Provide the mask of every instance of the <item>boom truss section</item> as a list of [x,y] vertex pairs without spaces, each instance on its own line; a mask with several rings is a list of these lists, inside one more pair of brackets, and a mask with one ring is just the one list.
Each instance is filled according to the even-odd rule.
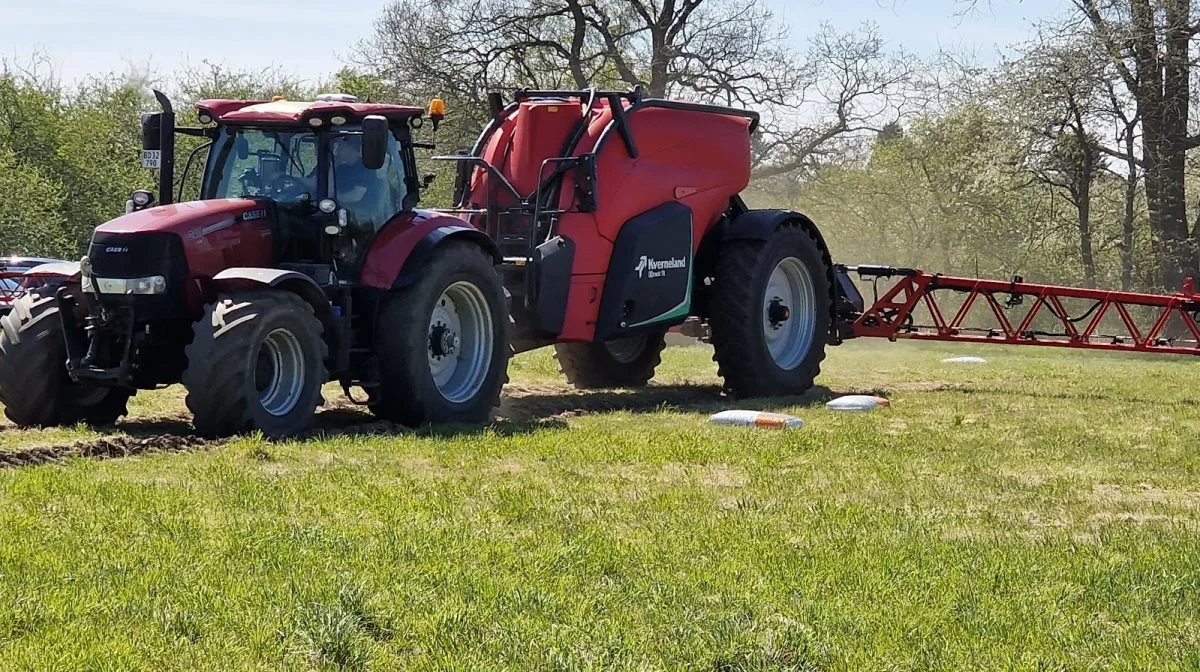
[[[1102,290],[1028,283],[1018,276],[1009,281],[988,280],[931,274],[915,269],[874,266],[842,266],[838,271],[854,273],[876,284],[876,301],[854,318],[848,337],[861,337],[1044,346],[1134,352],[1200,355],[1200,296],[1195,293],[1191,278],[1180,293],[1168,295]],[[980,314],[994,318],[994,325],[976,326]],[[895,279],[891,286],[878,295],[880,280]]]

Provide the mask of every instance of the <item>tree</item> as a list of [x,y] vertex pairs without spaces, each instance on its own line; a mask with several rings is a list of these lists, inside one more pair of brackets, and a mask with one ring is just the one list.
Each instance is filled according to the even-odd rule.
[[1099,140],[1084,131],[1078,133],[1073,121],[1070,129],[1053,136],[1048,150],[1036,159],[1031,167],[1037,180],[1043,183],[1062,190],[1076,211],[1076,223],[1079,235],[1080,259],[1083,269],[1085,287],[1096,288],[1096,264],[1091,216],[1092,208],[1092,187],[1103,166]]
[[998,98],[1014,121],[1030,134],[1030,154],[1027,168],[1036,181],[1063,191],[1076,212],[1075,223],[1079,238],[1079,255],[1086,287],[1096,287],[1096,268],[1092,220],[1092,187],[1099,173],[1106,168],[1103,142],[1091,131],[1108,111],[1105,60],[1095,58],[1094,41],[1057,32],[1042,31],[1033,43],[1025,48],[1021,57],[1002,66]]
[[1189,229],[1185,186],[1186,172],[1186,152],[1200,145],[1200,137],[1189,134],[1190,79],[1195,62],[1190,45],[1200,28],[1193,18],[1192,0],[1074,0],[1135,103],[1141,130],[1141,156],[1138,162],[1143,171],[1150,226],[1160,248],[1163,282],[1168,287],[1181,287],[1184,276],[1197,274],[1199,224]]
[[486,93],[528,89],[642,88],[647,96],[680,98],[760,109],[764,114],[763,132],[756,139],[755,154],[761,178],[788,173],[807,166],[847,137],[877,129],[901,116],[910,105],[917,68],[915,59],[887,54],[878,35],[869,27],[849,34],[822,27],[803,57],[788,47],[786,30],[762,0],[486,0],[396,0],[380,15],[374,34],[361,45],[356,69],[381,75],[398,99],[422,100],[438,94],[462,114],[448,121],[444,134],[460,146],[468,145],[487,118]]

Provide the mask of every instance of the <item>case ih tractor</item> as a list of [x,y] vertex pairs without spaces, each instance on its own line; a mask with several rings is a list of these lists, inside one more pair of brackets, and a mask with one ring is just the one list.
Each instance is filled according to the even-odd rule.
[[[182,382],[197,432],[217,436],[257,429],[270,436],[290,435],[310,425],[325,382],[337,381],[379,417],[408,425],[486,422],[498,402],[510,354],[553,344],[564,373],[578,387],[639,386],[652,378],[667,330],[692,316],[708,321],[720,374],[735,395],[792,394],[811,387],[828,338],[836,342],[835,304],[862,312],[861,300],[845,297],[814,223],[796,212],[748,210],[739,196],[750,178],[750,141],[758,116],[747,111],[594,91],[519,91],[510,104],[491,96],[492,118],[471,151],[439,159],[457,162],[454,208],[438,211],[416,208],[428,179],[418,178],[413,133],[425,116],[423,108],[366,103],[335,93],[312,102],[207,100],[197,104],[200,127],[177,127],[169,99],[156,92],[163,111],[143,117],[144,158],[159,171],[159,196],[135,191],[124,215],[98,227],[81,262],[44,265],[30,271],[42,284],[19,298],[0,324],[0,395],[9,418],[19,426],[114,422],[136,391]],[[200,137],[206,142],[188,157],[181,185],[193,169],[202,171],[200,200],[174,203],[175,134]],[[436,127],[442,108],[436,100],[428,114]]]

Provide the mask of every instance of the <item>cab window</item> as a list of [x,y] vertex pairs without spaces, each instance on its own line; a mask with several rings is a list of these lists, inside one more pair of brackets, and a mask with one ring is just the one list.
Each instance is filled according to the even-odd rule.
[[350,225],[360,232],[377,232],[392,216],[404,209],[405,197],[407,193],[404,165],[399,144],[394,137],[389,137],[389,145],[384,165],[379,170],[368,170],[362,164],[361,135],[339,135],[330,139],[329,144],[331,174],[329,184],[330,195],[349,215]]

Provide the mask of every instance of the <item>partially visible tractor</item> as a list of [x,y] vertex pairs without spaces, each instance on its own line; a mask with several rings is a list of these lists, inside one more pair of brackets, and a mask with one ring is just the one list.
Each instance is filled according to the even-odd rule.
[[[206,100],[196,104],[200,127],[177,127],[170,100],[156,91],[162,111],[143,116],[144,165],[159,169],[159,193],[134,192],[124,215],[98,227],[82,261],[39,266],[30,273],[49,282],[18,298],[0,324],[0,395],[8,417],[19,426],[114,422],[136,391],[182,382],[197,432],[216,436],[257,429],[270,436],[290,435],[308,426],[330,379],[380,417],[408,425],[485,422],[497,404],[511,353],[554,344],[567,377],[580,387],[643,385],[654,374],[666,330],[695,315],[710,324],[718,363],[730,391],[740,395],[801,393],[812,385],[832,323],[835,273],[817,227],[798,212],[749,210],[739,196],[750,177],[750,139],[759,118],[745,110],[593,91],[519,91],[510,104],[492,95],[492,119],[470,152],[438,159],[458,161],[454,208],[440,211],[417,208],[429,178],[418,177],[413,132],[426,117],[424,108],[364,102],[334,93],[310,102]],[[175,203],[174,144],[178,133],[205,141],[186,160],[180,191],[193,167],[202,170],[199,200]],[[444,107],[434,100],[428,117],[436,128]]]
[[[257,428],[270,436],[294,433],[309,424],[327,380],[365,387],[367,404],[378,416],[407,424],[480,420],[497,401],[506,366],[507,315],[493,241],[458,218],[415,209],[423,185],[416,171],[411,131],[425,115],[421,107],[362,103],[348,96],[328,95],[312,102],[207,100],[197,104],[200,127],[177,127],[170,100],[156,92],[163,111],[143,117],[144,160],[159,171],[159,193],[134,192],[124,215],[97,227],[83,261],[38,267],[29,272],[54,281],[17,299],[0,332],[0,395],[9,419],[22,426],[115,422],[136,390],[182,382],[197,432],[212,436]],[[189,156],[180,185],[198,165],[203,172],[198,201],[174,202],[174,141],[177,134],[199,137],[204,144]]]
[[0,257],[0,315],[6,314],[12,309],[12,303],[32,286],[39,284],[38,277],[25,274],[33,268],[47,264],[59,263],[61,260],[46,258],[15,256]]

